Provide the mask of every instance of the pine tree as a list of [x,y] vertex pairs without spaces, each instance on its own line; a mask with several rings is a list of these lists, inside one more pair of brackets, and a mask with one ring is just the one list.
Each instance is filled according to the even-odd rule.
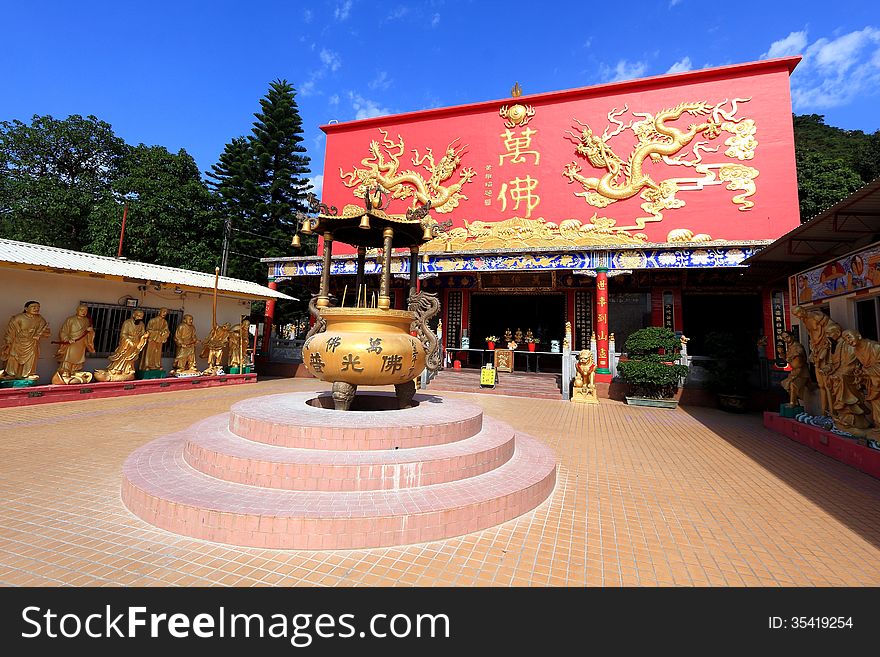
[[[285,80],[276,80],[271,83],[268,93],[260,101],[261,112],[256,113],[251,135],[234,139],[226,147],[218,162],[207,175],[212,180],[211,185],[219,196],[227,219],[229,248],[228,275],[265,284],[268,269],[258,258],[288,256],[294,253],[291,243],[296,227],[295,212],[307,210],[305,197],[308,190],[309,159],[303,146],[302,122],[296,102],[294,88]],[[298,304],[281,304],[275,308],[280,322],[305,311],[305,301]],[[303,246],[295,255],[316,254],[316,239],[309,240],[303,239]],[[289,293],[307,301],[309,294],[303,289],[295,286]]]

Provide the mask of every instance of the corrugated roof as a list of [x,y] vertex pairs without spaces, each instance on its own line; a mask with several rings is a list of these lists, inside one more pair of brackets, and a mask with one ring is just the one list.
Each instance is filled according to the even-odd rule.
[[780,237],[757,253],[742,262],[749,267],[747,276],[754,276],[767,280],[787,276],[862,248],[880,240],[880,178],[877,178],[826,210]]
[[[184,288],[213,291],[215,276],[211,274],[141,262],[96,255],[52,247],[4,239],[0,239],[0,267],[9,266],[46,271],[98,274],[104,277],[148,284],[161,284]],[[296,300],[290,296],[252,282],[220,276],[217,291],[249,298]]]

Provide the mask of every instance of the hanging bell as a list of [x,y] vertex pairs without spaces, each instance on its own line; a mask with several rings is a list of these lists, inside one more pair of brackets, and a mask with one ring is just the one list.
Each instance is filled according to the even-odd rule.
[[301,242],[299,234],[295,234],[290,245],[296,248],[300,248],[301,246]]
[[360,220],[359,228],[366,230],[369,230],[371,226],[370,225],[369,216],[365,213]]
[[303,222],[301,229],[299,231],[303,234],[312,234],[311,224],[311,220],[307,219]]
[[433,239],[433,235],[431,227],[426,223],[423,228],[424,228],[423,235],[422,239],[425,241],[429,241]]

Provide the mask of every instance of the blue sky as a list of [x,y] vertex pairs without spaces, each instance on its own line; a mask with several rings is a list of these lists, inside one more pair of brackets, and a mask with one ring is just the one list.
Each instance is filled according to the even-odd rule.
[[259,101],[274,78],[287,78],[295,87],[314,177],[322,173],[324,141],[318,126],[330,122],[505,98],[516,80],[528,94],[795,54],[806,56],[791,79],[795,112],[824,114],[829,124],[873,133],[880,125],[880,17],[867,0],[708,3],[694,0],[665,0],[657,2],[515,2],[434,0],[377,2],[366,0],[165,2],[81,2],[0,0],[4,25],[0,38],[0,120],[29,120],[32,115],[92,114],[112,124],[116,133],[130,143],[156,144],[191,153],[203,171],[210,168],[231,138],[248,133]]

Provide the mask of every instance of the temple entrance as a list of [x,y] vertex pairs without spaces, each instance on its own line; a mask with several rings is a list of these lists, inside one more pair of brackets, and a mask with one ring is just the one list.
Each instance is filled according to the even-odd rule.
[[725,294],[703,294],[683,293],[682,298],[682,316],[683,334],[690,339],[688,343],[688,354],[697,356],[705,355],[707,346],[705,339],[706,334],[714,332],[729,332],[735,335],[741,335],[754,345],[762,332],[763,317],[760,294]]
[[470,342],[472,347],[486,349],[486,336],[494,335],[499,338],[499,347],[503,347],[504,331],[509,328],[514,334],[520,328],[524,335],[529,328],[534,336],[540,339],[538,351],[550,351],[550,340],[559,340],[560,345],[564,337],[565,309],[565,296],[560,293],[547,293],[540,294],[511,294],[475,293],[471,298]]

